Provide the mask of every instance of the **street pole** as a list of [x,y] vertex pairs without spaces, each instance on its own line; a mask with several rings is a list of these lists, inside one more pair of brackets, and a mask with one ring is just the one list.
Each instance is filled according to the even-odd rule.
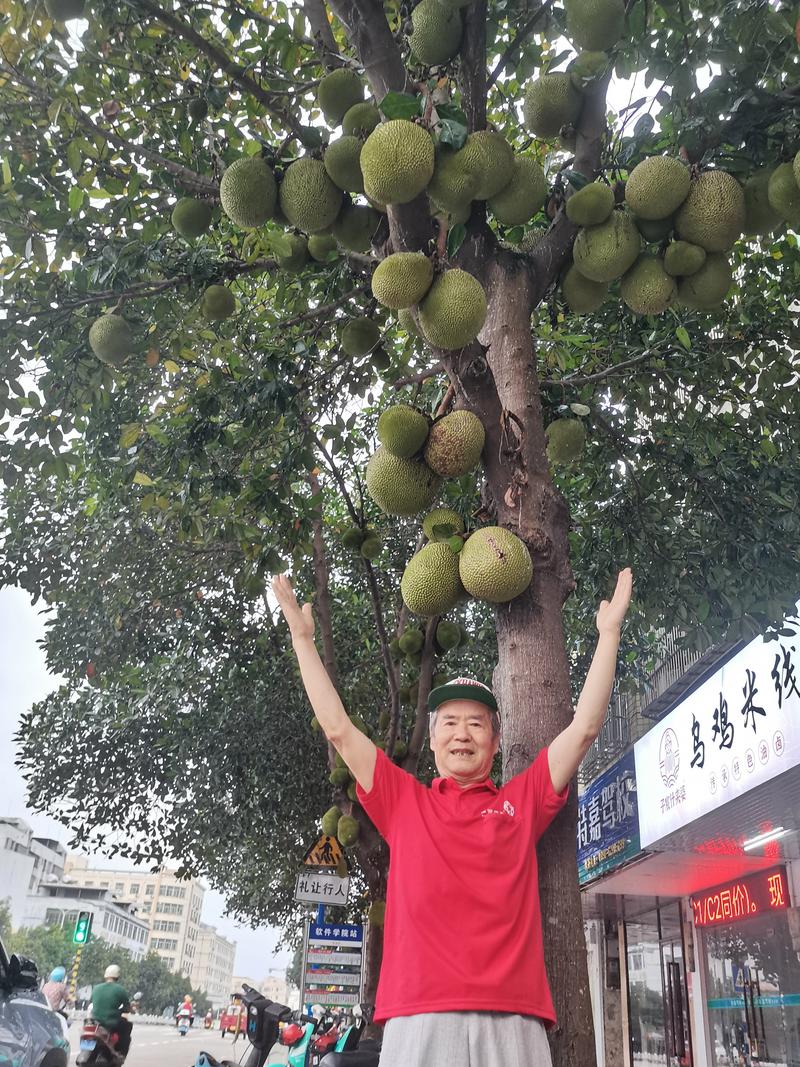
[[74,1003],[76,994],[78,974],[83,945],[78,945],[74,959],[71,972],[68,993],[68,1001]]

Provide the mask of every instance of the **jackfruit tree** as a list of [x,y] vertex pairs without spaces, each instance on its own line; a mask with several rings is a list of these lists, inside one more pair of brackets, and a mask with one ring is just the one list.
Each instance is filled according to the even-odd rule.
[[[291,875],[308,834],[335,827],[362,880],[352,914],[382,916],[388,853],[354,797],[351,775],[310,724],[283,629],[264,594],[269,573],[290,567],[302,595],[315,595],[325,664],[365,729],[406,769],[426,779],[433,773],[425,743],[427,693],[448,674],[470,673],[493,683],[503,714],[502,778],[518,773],[568,721],[593,648],[593,612],[624,564],[635,570],[635,601],[623,637],[619,677],[641,680],[666,630],[695,648],[778,624],[798,595],[797,235],[800,213],[798,14],[790,3],[643,0],[422,0],[418,5],[370,0],[183,2],[176,0],[0,0],[0,176],[3,532],[0,577],[48,605],[47,657],[65,684],[24,718],[18,741],[33,804],[58,816],[81,841],[144,860],[173,855],[226,890],[237,912],[297,930]],[[555,1067],[592,1064],[594,1048],[575,862],[575,791],[543,842],[540,873],[548,968],[560,1025],[551,1035]],[[366,995],[374,991],[381,954],[377,920]],[[229,823],[239,812],[243,826],[232,854]]]

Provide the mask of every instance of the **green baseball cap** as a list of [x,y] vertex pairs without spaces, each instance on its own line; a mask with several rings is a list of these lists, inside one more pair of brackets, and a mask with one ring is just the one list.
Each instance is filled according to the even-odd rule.
[[453,680],[431,690],[428,697],[428,709],[433,711],[446,701],[461,699],[470,700],[481,703],[494,712],[498,712],[498,706],[494,695],[489,687],[474,679],[461,677]]

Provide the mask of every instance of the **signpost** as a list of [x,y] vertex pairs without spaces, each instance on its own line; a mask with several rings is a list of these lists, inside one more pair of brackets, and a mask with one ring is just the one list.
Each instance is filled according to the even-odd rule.
[[74,1002],[76,993],[78,974],[83,946],[88,943],[91,934],[92,922],[92,913],[88,911],[83,911],[78,914],[72,940],[77,947],[71,971],[68,992],[69,1001]]

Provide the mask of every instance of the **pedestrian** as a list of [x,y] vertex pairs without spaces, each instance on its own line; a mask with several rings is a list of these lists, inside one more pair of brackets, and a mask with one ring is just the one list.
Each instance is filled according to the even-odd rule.
[[547,1067],[551,1062],[545,1027],[555,1024],[555,1015],[545,970],[535,844],[566,801],[569,783],[602,725],[612,690],[621,628],[631,596],[632,574],[628,567],[619,574],[613,600],[601,602],[595,621],[600,639],[571,723],[524,770],[498,789],[489,777],[500,742],[499,708],[491,689],[473,678],[459,678],[433,689],[429,695],[430,743],[439,775],[429,788],[391,761],[349,718],[325,670],[314,643],[315,626],[310,603],[299,607],[288,577],[276,576],[272,588],[287,621],[306,692],[322,729],[356,779],[358,799],[391,849],[381,967],[374,1020],[385,1024],[380,1067],[425,1067],[450,1063],[462,1067]]
[[51,971],[48,981],[42,986],[42,991],[52,1010],[63,1013],[62,1009],[66,1006],[68,997],[68,989],[65,982],[66,970],[63,966],[58,966]]

